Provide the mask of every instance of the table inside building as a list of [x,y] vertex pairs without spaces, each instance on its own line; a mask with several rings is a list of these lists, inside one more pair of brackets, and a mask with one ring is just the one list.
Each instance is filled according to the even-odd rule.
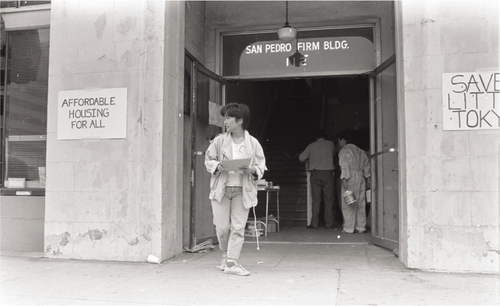
[[[279,195],[280,187],[278,186],[258,186],[258,191],[261,192],[266,192],[266,214],[264,220],[266,221],[260,221],[258,222],[264,225],[264,231],[265,237],[267,237],[268,229],[268,225],[270,221],[272,221],[276,223],[276,231],[279,232],[279,222],[280,218],[279,205]],[[276,193],[276,217],[273,219],[269,219],[269,204],[270,198],[273,192]]]

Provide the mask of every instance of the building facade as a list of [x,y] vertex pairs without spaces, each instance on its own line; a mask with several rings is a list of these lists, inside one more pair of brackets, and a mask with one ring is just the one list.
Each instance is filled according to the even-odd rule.
[[[285,2],[221,1],[51,1],[25,6],[14,3],[2,7],[2,127],[2,250],[42,251],[50,258],[144,261],[150,253],[165,260],[181,253],[184,246],[193,245],[214,233],[206,203],[206,177],[199,159],[211,136],[219,132],[217,124],[211,121],[209,109],[237,97],[245,102],[243,86],[257,86],[276,80],[302,79],[314,89],[319,84],[345,84],[356,75],[367,92],[366,119],[370,134],[374,200],[372,232],[377,244],[399,250],[399,259],[409,268],[438,271],[498,273],[499,255],[499,86],[499,4],[495,1],[399,1],[293,1],[288,4],[289,22],[299,30],[299,40],[290,49],[272,34],[284,24]],[[323,88],[330,111],[325,111],[326,128],[336,112],[339,96],[328,96]],[[252,112],[263,127],[267,103],[252,103]],[[13,116],[17,104],[33,100],[18,111],[37,108],[38,113]],[[278,68],[271,56],[284,55],[282,64],[298,69]],[[45,129],[34,123],[25,131],[33,117],[46,124]],[[14,158],[22,159],[31,171],[16,165]],[[314,59],[327,56],[322,65],[314,66]],[[267,97],[267,93],[251,94],[252,99]],[[30,52],[22,55],[23,43],[29,46]],[[18,63],[25,63],[19,73],[14,73]],[[247,81],[242,85],[234,86],[236,80]],[[36,78],[27,68],[38,70]]]

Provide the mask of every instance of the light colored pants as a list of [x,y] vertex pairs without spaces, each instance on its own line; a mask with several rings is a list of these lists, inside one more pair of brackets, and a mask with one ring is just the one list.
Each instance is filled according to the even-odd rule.
[[227,252],[227,259],[238,259],[244,242],[244,232],[248,217],[249,209],[246,209],[243,204],[243,200],[242,187],[226,187],[224,196],[220,202],[212,200],[213,222],[216,228],[216,232],[219,243],[219,247],[223,252]]
[[[355,172],[356,173],[351,173],[351,177],[348,181],[348,190],[352,191],[357,201],[351,205],[347,205],[344,197],[342,196],[342,210],[344,221],[344,225],[343,227],[345,232],[353,233],[355,229],[359,231],[366,231],[366,211],[365,194],[366,186],[365,179],[361,173]],[[342,186],[342,195],[346,190]]]

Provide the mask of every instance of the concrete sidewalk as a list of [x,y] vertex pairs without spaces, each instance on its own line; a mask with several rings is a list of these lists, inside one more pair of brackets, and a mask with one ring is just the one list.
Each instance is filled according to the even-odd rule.
[[222,253],[217,249],[206,253],[186,253],[161,264],[72,260],[60,260],[19,256],[15,254],[1,253],[1,283],[0,305],[6,305],[162,305],[368,305],[499,305],[499,275],[434,273],[410,270],[405,268],[391,252],[367,243],[340,244],[324,243],[306,243],[262,242],[258,251],[254,242],[246,242],[240,261],[252,274],[247,277],[226,275],[215,267],[219,262]]

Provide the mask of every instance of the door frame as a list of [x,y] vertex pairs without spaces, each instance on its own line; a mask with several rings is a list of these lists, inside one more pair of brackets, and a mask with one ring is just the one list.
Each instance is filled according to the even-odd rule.
[[[401,21],[400,10],[400,6],[396,0],[394,6],[395,11],[394,22],[394,54],[382,64],[381,39],[381,32],[380,19],[377,18],[339,21],[335,22],[307,24],[299,24],[299,28],[316,29],[320,30],[324,28],[351,27],[358,25],[363,25],[370,24],[374,30],[374,44],[375,48],[374,59],[376,66],[374,70],[365,72],[366,74],[377,73],[387,65],[394,64],[387,61],[396,61],[396,83],[397,111],[396,115],[397,119],[398,133],[396,143],[398,150],[398,167],[399,171],[397,180],[399,205],[398,206],[399,222],[398,227],[399,231],[398,246],[406,242],[402,234],[404,231],[405,217],[404,213],[406,200],[405,196],[404,181],[405,170],[404,163],[404,139],[404,109],[402,103],[402,94],[404,91],[404,87],[401,68],[402,52],[400,25]],[[230,35],[256,33],[269,32],[269,26],[253,26],[251,30],[247,27],[239,27],[221,28],[215,29],[215,71],[221,73],[222,71],[222,35]],[[325,73],[323,74],[306,75],[293,77],[252,77],[244,80],[251,81],[263,81],[267,79],[285,79],[319,77],[330,77],[347,76],[351,74],[345,72],[341,75],[333,73]],[[227,82],[233,79],[237,81],[241,78],[236,77],[232,78],[227,78]],[[370,118],[370,125],[374,120]]]
[[197,223],[196,225],[197,207],[196,186],[195,186],[197,171],[197,164],[204,155],[205,152],[197,149],[197,137],[196,128],[198,117],[198,102],[199,98],[198,91],[198,82],[199,74],[201,73],[216,81],[221,84],[221,104],[225,105],[225,90],[224,85],[226,81],[225,79],[206,68],[185,48],[185,56],[189,58],[192,62],[191,70],[190,99],[190,126],[191,130],[190,141],[190,163],[189,174],[190,178],[189,221],[189,248],[194,249],[197,244],[209,239],[216,239],[216,236],[201,237],[197,237],[196,233]]
[[398,127],[398,174],[399,196],[399,245],[397,255],[402,263],[406,264],[408,248],[407,241],[407,201],[406,178],[407,173],[406,168],[406,135],[405,108],[405,101],[404,68],[403,36],[402,5],[401,1],[394,1],[394,42],[396,58],[396,87]]
[[[379,113],[375,111],[376,103],[380,103],[375,95],[377,86],[376,77],[381,73],[391,66],[396,64],[396,54],[393,54],[369,74],[370,80],[370,149],[371,153],[370,156],[371,168],[372,192],[375,192],[372,198],[371,210],[372,243],[385,248],[393,250],[398,249],[401,235],[401,226],[400,222],[397,223],[398,231],[398,236],[397,241],[388,238],[378,234],[377,229],[378,225],[376,215],[378,213],[379,203],[375,207],[374,202],[380,198],[378,192],[378,184],[377,179],[381,173],[377,173],[376,162],[374,159],[384,154],[398,154],[397,161],[398,167],[397,171],[398,175],[397,184],[398,185],[397,206],[398,221],[400,220],[401,212],[401,190],[399,169],[400,163],[399,151],[400,145],[398,128],[398,134],[395,140],[395,148],[390,148],[378,151],[378,140],[381,136],[379,133],[381,132],[378,124],[383,121],[379,117]],[[399,119],[400,115],[399,110],[397,81],[398,79],[397,68],[396,70],[396,83],[395,94],[396,114],[396,119],[399,125]],[[377,190],[373,190],[373,186],[377,186]]]

